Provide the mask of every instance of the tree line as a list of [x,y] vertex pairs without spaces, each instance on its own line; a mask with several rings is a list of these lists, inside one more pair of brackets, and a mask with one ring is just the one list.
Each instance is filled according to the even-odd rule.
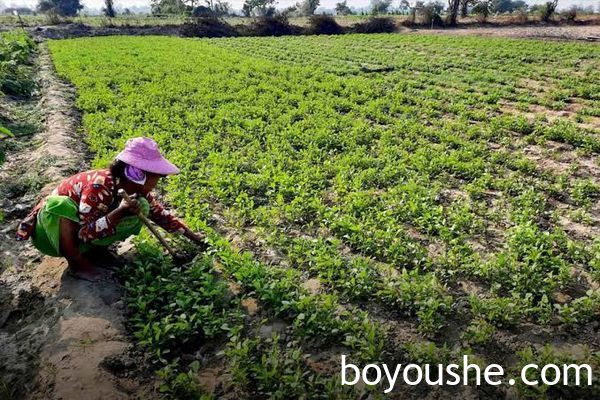
[[[401,0],[395,7],[391,0],[371,0],[368,8],[358,11],[348,6],[347,0],[336,2],[334,10],[335,15],[344,16],[358,14],[366,15],[399,14],[408,15],[414,19],[417,14],[428,16],[433,19],[440,18],[441,14],[445,12],[447,25],[455,25],[459,16],[463,18],[472,13],[483,21],[490,15],[518,12],[539,12],[543,21],[548,21],[555,12],[560,0],[548,0],[541,4],[530,6],[523,0],[447,0],[443,2],[439,0]],[[239,15],[233,9],[230,3],[224,0],[150,0],[152,15],[184,15],[196,17],[218,17]],[[282,10],[276,10],[277,0],[246,0],[242,5],[241,14],[247,17],[253,17],[282,15],[290,17],[314,15],[321,4],[321,0],[301,0],[295,4]],[[37,11],[44,13],[67,17],[75,16],[83,9],[82,0],[40,0],[37,6]],[[115,17],[117,13],[114,4],[114,0],[104,0],[103,14],[108,17]],[[571,12],[593,12],[593,6],[585,9],[577,9],[573,8]],[[600,13],[600,2],[597,9]],[[21,14],[27,14],[21,9]],[[128,14],[127,9],[123,14]]]

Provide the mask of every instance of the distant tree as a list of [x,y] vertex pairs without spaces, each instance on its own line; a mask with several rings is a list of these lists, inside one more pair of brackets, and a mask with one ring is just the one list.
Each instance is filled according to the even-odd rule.
[[231,7],[230,3],[224,1],[218,0],[205,0],[205,5],[192,6],[193,2],[195,2],[198,0],[183,0],[190,4],[189,6],[192,11],[192,15],[196,17],[208,17],[215,16],[219,17],[229,15],[231,11]]
[[208,6],[200,5],[198,6],[193,8],[192,12],[192,16],[195,17],[211,17],[214,15],[213,10],[211,10]]
[[[417,1],[414,8],[415,12],[414,16],[418,13],[422,23],[426,25],[442,25],[441,13],[444,7],[444,4],[438,1],[430,1],[426,3],[422,1]],[[411,17],[414,21],[415,17]]]
[[128,16],[133,14],[131,10],[129,8],[125,8],[123,12],[123,15],[127,15]]
[[230,3],[225,1],[217,0],[213,5],[213,12],[218,16],[225,16],[230,14],[231,12],[231,5]]
[[405,0],[404,4],[408,5],[409,9],[409,19],[406,21],[410,24],[414,24],[416,21],[416,16],[419,10],[424,6],[424,2],[422,0],[416,1],[411,7],[411,4],[407,1],[409,0]]
[[303,0],[303,2],[301,3],[296,4],[296,8],[299,14],[303,16],[308,16],[313,15],[320,4],[320,0]]
[[474,0],[461,0],[460,7],[460,15],[463,19],[464,18],[468,15],[468,7],[471,5],[473,5],[478,1]]
[[275,11],[274,4],[276,0],[245,0],[243,5],[242,10],[245,16],[257,15],[260,16],[266,16],[273,15]]
[[344,2],[340,2],[336,3],[335,9],[336,15],[352,15],[353,13],[351,9],[347,5],[347,0],[342,1]]
[[488,17],[489,16],[491,12],[490,7],[490,1],[488,0],[478,0],[474,6],[473,9],[473,13],[477,16],[477,20],[482,23],[486,22]]
[[461,0],[448,0],[448,14],[447,21],[450,26],[455,26],[456,24],[459,11],[460,3]]
[[540,14],[542,21],[547,22],[551,19],[552,16],[555,12],[558,5],[558,0],[550,0],[552,1],[548,1],[541,5],[539,9]]
[[252,9],[250,4],[247,2],[245,2],[242,6],[242,12],[243,16],[248,17],[250,17],[252,13]]
[[528,5],[526,1],[522,0],[517,0],[512,2],[513,8],[513,9],[511,12],[519,10],[527,10],[529,6]]
[[391,5],[392,1],[393,0],[371,0],[370,6],[372,15],[373,14],[383,14],[387,13],[388,10]]
[[186,4],[181,0],[152,0],[151,5],[151,10],[152,14],[183,14],[186,12],[187,8]]
[[105,0],[105,6],[102,10],[105,16],[110,18],[114,18],[116,15],[116,13],[114,7],[113,0]]
[[74,16],[84,7],[79,0],[40,0],[37,7],[40,12],[45,13],[54,13],[61,16],[68,16],[66,17]]
[[526,2],[522,0],[491,0],[490,5],[490,11],[497,13],[511,13],[517,10],[522,9],[527,9],[528,6]]
[[281,15],[289,17],[289,16],[297,14],[298,12],[297,4],[293,5],[292,5],[280,11]]

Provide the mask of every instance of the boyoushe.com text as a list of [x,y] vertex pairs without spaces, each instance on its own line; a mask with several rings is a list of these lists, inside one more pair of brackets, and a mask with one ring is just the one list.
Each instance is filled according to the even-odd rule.
[[385,393],[390,393],[394,388],[403,385],[415,386],[421,384],[425,384],[433,386],[480,385],[485,384],[495,386],[507,383],[512,386],[516,384],[518,379],[528,386],[547,385],[547,386],[564,385],[592,386],[592,367],[587,364],[548,364],[544,365],[530,364],[523,366],[515,376],[509,376],[501,365],[495,364],[490,364],[484,367],[474,363],[470,363],[468,355],[464,355],[461,364],[398,364],[394,365],[380,364],[368,364],[361,367],[347,361],[346,356],[342,354],[341,361],[341,385],[355,385],[361,381],[365,384],[371,386],[381,385]]

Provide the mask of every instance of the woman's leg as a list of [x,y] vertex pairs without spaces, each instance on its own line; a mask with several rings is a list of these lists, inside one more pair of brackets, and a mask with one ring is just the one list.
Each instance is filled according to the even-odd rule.
[[91,281],[97,281],[100,277],[94,266],[81,252],[79,248],[80,240],[79,242],[78,234],[80,227],[78,223],[68,219],[60,217],[60,231],[59,242],[60,254],[65,257],[69,264],[69,267],[74,275],[79,278]]

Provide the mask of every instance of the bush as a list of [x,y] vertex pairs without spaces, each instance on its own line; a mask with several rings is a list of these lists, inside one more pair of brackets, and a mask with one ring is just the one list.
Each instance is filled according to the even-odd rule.
[[357,23],[352,26],[351,31],[355,33],[391,33],[396,31],[396,26],[393,19],[386,17],[373,17],[366,21]]
[[226,37],[237,36],[238,33],[233,26],[218,18],[212,18],[200,18],[184,23],[180,29],[180,35],[186,37]]
[[479,2],[474,6],[473,11],[476,17],[476,20],[480,23],[484,23],[488,20],[487,19],[490,14],[490,8],[488,3],[486,2]]
[[539,6],[538,11],[540,15],[541,20],[548,23],[555,12],[557,7],[558,0],[551,0],[553,1],[548,1],[545,3]]
[[344,32],[343,27],[339,25],[333,17],[325,15],[314,15],[309,18],[309,23],[307,33],[312,34],[316,34],[333,35],[340,34]]
[[206,6],[202,5],[193,8],[192,12],[192,16],[198,18],[214,17],[215,15],[212,9]]
[[259,17],[253,20],[249,25],[245,26],[243,25],[239,27],[240,33],[245,36],[276,36],[300,34],[302,31],[301,27],[291,25],[288,20],[287,16],[283,15],[279,15],[275,16],[269,16]]

